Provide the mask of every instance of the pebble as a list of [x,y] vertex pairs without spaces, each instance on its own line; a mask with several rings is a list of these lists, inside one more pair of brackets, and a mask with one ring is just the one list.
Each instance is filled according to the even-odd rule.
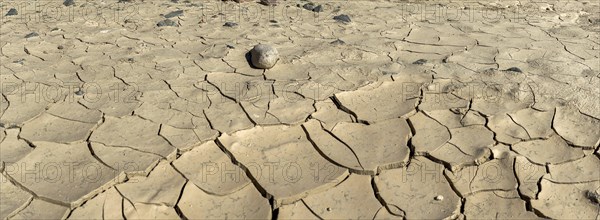
[[323,12],[323,7],[320,5],[317,6],[312,9],[313,12]]
[[84,94],[84,92],[80,89],[79,89],[74,93],[79,96],[80,96]]
[[314,3],[307,3],[302,6],[302,7],[307,10],[311,11],[313,10],[315,6],[314,7]]
[[165,19],[165,20],[158,22],[157,25],[158,27],[169,26],[177,27],[178,25],[177,23],[169,19]]
[[338,39],[337,40],[330,42],[330,44],[335,45],[343,45],[347,44],[343,41],[344,40]]
[[251,61],[253,66],[257,68],[264,69],[269,69],[273,67],[277,62],[279,59],[279,54],[277,50],[273,47],[269,45],[265,44],[258,44],[250,51],[251,55]]
[[227,27],[234,27],[238,25],[237,23],[233,22],[224,22],[226,23],[222,26]]
[[278,5],[278,4],[277,0],[261,0],[260,3],[266,6],[274,6]]
[[586,197],[594,203],[599,204],[600,204],[600,194],[597,193],[592,191],[587,191],[586,193]]
[[412,63],[418,65],[422,65],[428,62],[427,61],[426,59],[425,59],[419,59],[415,61]]
[[344,14],[339,15],[335,16],[332,18],[337,21],[342,22],[348,23],[352,21],[351,20],[349,16]]
[[183,15],[183,10],[176,10],[178,11],[174,11],[169,13],[163,16],[166,18],[171,18],[181,16]]
[[434,198],[436,201],[441,201],[445,198],[441,195],[439,195]]
[[23,59],[21,59],[14,61],[13,62],[13,63],[17,63],[23,65],[23,64],[25,60],[26,59],[21,58]]
[[9,10],[5,16],[11,16],[18,15],[18,11],[14,8],[13,8],[9,9]]
[[64,49],[65,48],[61,45],[56,48],[60,50]]
[[522,70],[520,68],[516,67],[511,67],[507,69],[506,70],[506,71],[510,71],[515,72],[522,73]]
[[75,5],[75,1],[73,0],[65,0],[63,3],[64,6],[68,6]]
[[28,34],[23,38],[30,38],[34,37],[39,36],[39,34],[35,32],[32,32]]

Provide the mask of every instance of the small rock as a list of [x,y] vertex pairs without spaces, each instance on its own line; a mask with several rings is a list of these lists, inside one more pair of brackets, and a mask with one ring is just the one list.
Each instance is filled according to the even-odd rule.
[[273,67],[279,59],[279,55],[277,50],[273,47],[269,45],[263,44],[258,44],[250,51],[251,55],[251,61],[254,67],[264,69],[269,69]]
[[425,59],[420,59],[415,61],[412,63],[418,65],[422,65],[428,62],[427,61],[426,59]]
[[165,20],[158,22],[157,25],[158,27],[169,26],[177,27],[178,25],[177,23],[169,19],[165,19]]
[[68,6],[75,5],[75,4],[74,0],[65,0],[63,3],[64,6]]
[[13,8],[9,9],[9,10],[5,16],[11,16],[18,15],[18,11],[14,8]]
[[261,0],[260,3],[261,4],[265,5],[266,6],[276,6],[278,4],[277,0]]
[[330,44],[335,45],[343,45],[347,44],[343,41],[344,40],[338,39],[337,40],[330,42]]
[[60,45],[56,48],[60,50],[64,49],[64,46]]
[[347,23],[351,22],[351,20],[349,16],[344,14],[339,15],[335,16],[334,15],[333,19],[339,22],[343,22]]
[[599,204],[600,204],[600,194],[597,193],[592,191],[587,191],[586,193],[586,197],[591,201],[594,203]]
[[222,26],[227,27],[234,27],[238,25],[237,23],[233,22],[224,22],[226,23]]
[[178,0],[171,0],[172,3],[178,3],[180,1]]
[[80,89],[79,89],[74,93],[79,96],[80,96],[84,94],[84,92]]
[[445,198],[441,195],[439,195],[434,198],[436,201],[441,201]]
[[270,23],[278,23],[278,21],[274,20],[269,20]]
[[312,9],[313,12],[323,12],[323,7],[320,5],[317,6]]
[[174,11],[169,13],[163,16],[166,18],[171,18],[181,16],[183,15],[183,10],[176,10],[178,11]]
[[228,44],[226,46],[231,49],[235,49],[235,46]]
[[25,60],[26,59],[21,58],[23,59],[21,59],[13,61],[13,63],[17,63],[23,65],[23,64]]
[[24,37],[27,39],[27,38],[31,38],[34,37],[39,36],[39,34],[35,32],[32,32],[28,34]]
[[315,6],[314,7],[314,3],[307,3],[302,6],[302,7],[307,10],[311,11],[313,10]]
[[510,71],[515,72],[522,73],[522,70],[520,68],[516,67],[511,67],[507,69],[506,70],[506,71]]

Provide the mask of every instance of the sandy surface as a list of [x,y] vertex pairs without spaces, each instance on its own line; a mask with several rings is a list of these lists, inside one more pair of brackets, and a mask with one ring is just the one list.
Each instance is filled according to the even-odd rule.
[[[600,180],[600,78],[599,1],[559,1],[537,2],[519,1],[427,2],[413,3],[398,1],[316,1],[323,11],[316,13],[303,8],[305,1],[286,1],[270,8],[254,2],[132,0],[74,1],[75,5],[65,6],[62,1],[1,1],[0,56],[1,103],[0,108],[1,172],[0,219],[155,219],[240,219],[345,219],[349,218],[460,219],[509,219],[514,218],[599,219]],[[272,70],[253,69],[248,62],[247,52],[259,42],[275,46],[281,58]]]

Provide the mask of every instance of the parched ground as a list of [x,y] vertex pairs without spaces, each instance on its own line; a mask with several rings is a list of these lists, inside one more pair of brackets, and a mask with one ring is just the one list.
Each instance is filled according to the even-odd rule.
[[[315,12],[304,8],[306,1],[284,1],[271,8],[254,2],[140,0],[66,1],[1,1],[0,71],[1,89],[0,122],[0,218],[5,219],[179,219],[271,219],[395,219],[508,219],[515,218],[598,219],[600,211],[600,54],[599,1],[484,1],[462,2],[348,1],[317,1]],[[248,51],[258,43],[272,44],[282,57],[274,68],[267,70],[253,69],[248,62]]]

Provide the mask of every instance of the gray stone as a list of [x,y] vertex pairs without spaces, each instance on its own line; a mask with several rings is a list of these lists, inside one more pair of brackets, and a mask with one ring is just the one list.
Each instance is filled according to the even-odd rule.
[[64,6],[68,6],[75,5],[75,1],[73,0],[65,0],[63,3]]
[[418,65],[422,65],[428,62],[427,61],[426,59],[425,59],[419,59],[415,61],[412,63]]
[[234,27],[238,25],[237,23],[233,22],[227,22],[222,26],[227,27]]
[[331,42],[330,43],[330,44],[335,45],[342,45],[346,44],[343,40],[339,39],[336,40]]
[[165,20],[158,22],[157,25],[158,27],[169,26],[177,27],[178,25],[177,23],[169,19],[165,19]]
[[311,10],[314,12],[323,12],[323,8],[322,5],[319,5],[315,7]]
[[279,59],[279,54],[277,50],[273,47],[269,45],[263,44],[257,44],[251,51],[251,61],[253,66],[257,68],[265,69],[269,69],[273,67],[277,62]]
[[183,10],[176,10],[178,11],[174,11],[169,13],[163,16],[166,18],[171,18],[181,16],[183,15]]
[[313,10],[315,6],[314,7],[314,3],[307,3],[302,6],[302,7],[307,10],[311,11]]
[[261,0],[260,3],[266,6],[274,6],[278,5],[278,1],[276,0]]
[[344,14],[339,15],[335,16],[334,15],[333,19],[339,22],[343,22],[347,23],[351,22],[351,20],[349,16]]
[[11,16],[18,15],[18,11],[14,8],[13,8],[9,9],[9,10],[5,16]]
[[506,71],[510,71],[520,73],[522,73],[522,70],[520,68],[516,67],[511,67],[507,69],[506,70]]

